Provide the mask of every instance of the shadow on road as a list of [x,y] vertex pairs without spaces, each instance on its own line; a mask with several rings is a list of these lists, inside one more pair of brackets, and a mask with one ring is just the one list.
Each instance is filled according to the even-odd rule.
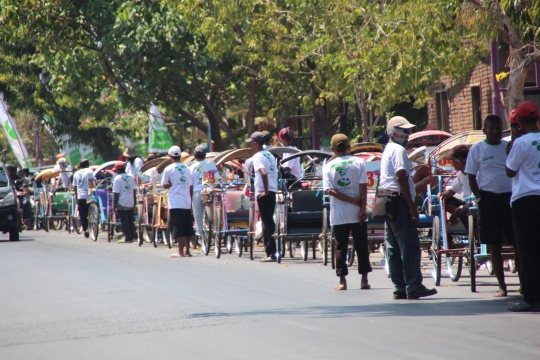
[[31,238],[20,238],[20,240],[16,241],[11,241],[8,239],[0,239],[0,243],[13,243],[29,241],[35,241],[35,239]]
[[231,313],[235,316],[260,316],[268,315],[307,316],[313,318],[338,318],[359,315],[398,316],[461,316],[483,314],[508,314],[507,305],[521,301],[520,297],[512,297],[504,299],[483,300],[445,299],[437,298],[418,300],[404,300],[393,303],[388,303],[348,306],[325,306],[272,309],[247,312]]

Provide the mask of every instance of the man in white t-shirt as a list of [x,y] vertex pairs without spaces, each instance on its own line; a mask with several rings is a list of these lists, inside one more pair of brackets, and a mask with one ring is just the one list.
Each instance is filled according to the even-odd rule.
[[128,147],[123,154],[126,158],[126,164],[125,171],[135,176],[137,176],[138,175],[140,170],[144,163],[142,159],[138,157],[134,148],[135,147]]
[[58,178],[54,179],[55,185],[58,186],[62,186],[67,190],[69,187],[69,182],[71,175],[71,168],[67,162],[67,159],[64,157],[62,157],[57,160],[57,163],[53,169],[53,172],[60,172]]
[[540,202],[540,129],[538,125],[539,117],[537,106],[532,102],[521,102],[516,109],[517,121],[521,130],[526,134],[515,139],[506,164],[506,174],[513,179],[513,189],[511,201],[513,221],[520,263],[520,269],[521,291],[525,300],[519,304],[509,305],[508,310],[522,312],[526,311],[535,312],[540,312],[540,214],[537,207]]
[[[191,201],[193,190],[191,172],[187,166],[180,162],[181,156],[181,151],[179,146],[173,146],[169,149],[168,154],[173,163],[164,169],[161,182],[164,188],[168,190],[168,204],[169,208],[168,221],[168,228],[170,232],[170,240],[176,239],[179,249],[179,253],[168,257],[191,257],[189,246],[192,236],[194,236],[193,223],[191,213]],[[185,238],[185,253],[182,239]]]
[[89,162],[86,158],[80,161],[79,166],[80,170],[75,173],[73,177],[73,188],[78,207],[82,227],[84,232],[84,237],[89,238],[88,223],[88,214],[89,206],[88,202],[89,194],[89,189],[93,189],[94,176],[92,171],[89,167]]
[[[113,207],[120,220],[124,235],[124,238],[117,241],[120,243],[131,243],[135,237],[135,225],[133,220],[135,204],[136,204],[136,182],[135,178],[132,174],[125,172],[125,164],[119,160],[114,166],[113,171],[117,174],[114,178],[113,183],[113,193],[114,197],[113,202]],[[139,241],[139,245],[141,245],[141,241]]]
[[411,166],[405,148],[410,134],[415,125],[411,124],[404,117],[396,116],[388,120],[387,133],[390,139],[383,152],[380,163],[380,182],[377,190],[379,195],[390,194],[398,194],[397,220],[385,223],[386,235],[387,260],[391,279],[394,285],[393,298],[397,300],[404,299],[416,299],[437,294],[436,289],[427,289],[422,283],[423,279],[420,266],[421,254],[420,243],[416,224],[419,219],[418,211],[413,201],[415,193],[415,188],[411,176]]
[[[292,159],[294,160],[286,161],[287,158],[294,154],[288,153],[283,153],[283,159],[280,165],[284,168],[287,168],[292,175],[298,179],[302,178],[302,172],[301,165],[299,157]],[[286,129],[281,129],[278,135],[280,141],[282,146],[291,148],[296,149],[295,145],[295,139],[292,132],[291,127],[284,128]]]
[[511,193],[511,180],[507,177],[505,168],[507,159],[506,149],[508,144],[502,140],[502,128],[503,124],[501,118],[495,115],[490,115],[485,118],[483,127],[486,139],[473,145],[468,154],[465,171],[468,175],[470,187],[475,196],[478,207],[478,228],[480,242],[489,246],[491,261],[495,275],[499,284],[499,289],[494,296],[499,297],[507,296],[507,289],[504,276],[502,252],[503,234],[508,243],[515,247],[515,237],[512,220],[512,213],[510,205]]
[[331,140],[332,150],[337,157],[325,165],[323,171],[323,189],[330,195],[330,221],[337,245],[335,259],[337,275],[340,279],[340,284],[335,287],[336,290],[347,290],[346,278],[348,274],[347,259],[347,250],[349,242],[349,234],[352,234],[358,261],[358,271],[361,276],[360,289],[369,289],[368,273],[372,271],[369,259],[369,253],[367,237],[367,175],[364,160],[349,154],[350,148],[349,140],[345,134],[335,134]]
[[265,135],[261,132],[254,132],[246,142],[251,146],[252,154],[252,164],[255,177],[254,188],[259,210],[260,217],[262,224],[266,256],[261,259],[261,262],[273,262],[277,260],[276,255],[276,244],[273,237],[275,230],[275,223],[273,218],[276,202],[278,173],[277,164],[274,156],[266,150],[263,149]]
[[[451,160],[453,168],[458,172],[456,175],[451,187],[441,194],[441,198],[445,199],[446,211],[451,214],[450,219],[450,223],[453,225],[457,224],[458,218],[468,230],[468,210],[469,206],[466,200],[471,196],[471,192],[468,181],[468,176],[464,172],[469,151],[469,148],[465,145],[457,145],[446,159],[447,160]],[[456,194],[462,194],[464,201],[453,196]]]

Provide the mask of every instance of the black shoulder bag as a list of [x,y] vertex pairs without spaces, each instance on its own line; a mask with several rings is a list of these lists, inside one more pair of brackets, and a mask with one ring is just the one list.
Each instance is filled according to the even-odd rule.
[[377,180],[377,186],[376,190],[375,199],[372,209],[372,221],[383,221],[394,222],[397,218],[397,214],[398,206],[400,195],[398,192],[384,189],[379,190],[380,174],[380,169]]

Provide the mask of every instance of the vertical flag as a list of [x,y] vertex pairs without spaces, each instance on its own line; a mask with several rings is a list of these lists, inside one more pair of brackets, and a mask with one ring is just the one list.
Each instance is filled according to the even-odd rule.
[[6,132],[8,141],[21,167],[26,168],[32,168],[32,163],[27,151],[27,150],[17,129],[16,123],[13,118],[9,115],[8,111],[8,107],[4,100],[2,92],[0,95],[0,122],[5,132]]
[[172,138],[163,119],[158,107],[152,104],[150,107],[149,130],[148,151],[151,153],[166,153],[170,147],[174,145]]

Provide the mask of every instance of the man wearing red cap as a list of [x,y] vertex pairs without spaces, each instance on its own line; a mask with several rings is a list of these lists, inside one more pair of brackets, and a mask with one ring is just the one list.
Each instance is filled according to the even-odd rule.
[[508,155],[512,147],[514,141],[522,135],[523,135],[523,132],[519,126],[518,122],[517,121],[516,109],[515,109],[510,112],[509,117],[510,124],[511,140],[508,144],[506,151]]
[[515,140],[506,163],[506,174],[512,178],[512,213],[520,263],[521,291],[524,297],[524,301],[518,304],[511,305],[507,308],[512,311],[529,311],[540,312],[540,213],[537,208],[540,201],[540,129],[537,123],[540,119],[536,105],[532,102],[521,102],[516,109],[517,121],[524,134]]
[[[292,175],[298,179],[302,178],[302,173],[300,161],[299,157],[289,161],[284,160],[294,154],[290,153],[284,153],[283,156],[282,167],[287,168]],[[295,139],[292,131],[290,127],[284,128],[286,129],[281,129],[278,135],[280,142],[282,146],[291,148],[296,149],[295,144]]]
[[122,243],[131,243],[135,236],[135,226],[133,220],[134,209],[136,202],[136,184],[135,177],[131,174],[126,172],[124,162],[118,161],[114,166],[113,171],[118,174],[113,181],[114,209],[120,219],[122,228],[125,237],[117,242]]

